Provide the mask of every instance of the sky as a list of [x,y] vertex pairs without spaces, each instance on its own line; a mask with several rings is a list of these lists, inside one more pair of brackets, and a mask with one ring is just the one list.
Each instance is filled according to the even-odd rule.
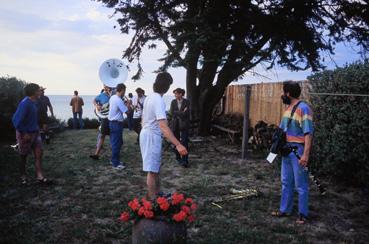
[[[46,95],[72,95],[74,90],[78,90],[81,95],[93,95],[98,93],[103,87],[98,75],[99,66],[106,60],[112,58],[122,58],[123,50],[130,44],[130,36],[121,34],[119,28],[114,29],[113,26],[117,24],[115,19],[110,17],[113,13],[113,9],[108,9],[99,3],[88,0],[0,0],[0,76],[13,76],[28,82],[37,83],[46,88]],[[165,48],[162,44],[153,50],[145,49],[141,59],[144,74],[141,80],[134,82],[130,78],[136,73],[136,63],[129,64],[124,60],[130,67],[129,77],[125,83],[127,87],[127,92],[133,92],[138,87],[144,88],[149,95],[152,90],[152,84],[155,78],[154,72],[161,64],[158,60],[164,54]],[[239,84],[261,82],[274,82],[286,80],[304,80],[312,71],[293,72],[279,67],[267,71],[261,66],[257,66],[254,71],[263,75],[258,77],[249,73],[241,80],[232,84]],[[336,48],[336,53],[332,58],[326,57],[325,64],[330,68],[352,62],[360,58],[356,53],[358,48],[341,44]],[[185,88],[185,70],[181,68],[172,68],[168,70],[174,78],[173,88],[180,87]]]

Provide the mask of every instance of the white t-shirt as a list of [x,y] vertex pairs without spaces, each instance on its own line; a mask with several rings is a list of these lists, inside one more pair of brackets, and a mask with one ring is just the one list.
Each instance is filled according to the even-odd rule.
[[109,121],[118,121],[123,122],[123,121],[127,116],[125,115],[125,111],[126,113],[128,109],[125,105],[123,101],[119,96],[115,95],[114,95],[110,98],[109,103],[109,113],[108,117]]
[[[139,98],[138,96],[134,96],[132,99],[132,105],[133,105],[135,109],[134,108],[133,118],[141,118],[142,114],[142,106],[144,106],[144,103],[146,96],[143,96]],[[138,100],[141,103],[139,104],[138,105]]]
[[161,135],[161,133],[159,125],[158,120],[165,119],[166,119],[166,114],[165,110],[166,106],[164,101],[161,95],[157,93],[154,93],[146,97],[144,104],[143,112],[142,117],[142,125],[143,129],[147,129],[155,133],[156,134]]

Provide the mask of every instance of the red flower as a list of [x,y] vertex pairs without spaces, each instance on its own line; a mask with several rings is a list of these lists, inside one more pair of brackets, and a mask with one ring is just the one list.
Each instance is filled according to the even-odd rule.
[[137,198],[135,198],[135,200],[134,198],[132,202],[131,200],[128,204],[129,207],[134,211],[138,210],[140,208],[140,204]]
[[184,195],[182,194],[174,193],[172,197],[172,204],[175,205],[179,204],[180,202],[184,200]]
[[142,203],[146,210],[151,210],[152,209],[152,205],[150,201],[148,201],[144,198],[142,198]]
[[186,202],[184,203],[189,205],[193,203],[193,199],[192,198],[188,198],[184,201]]
[[194,215],[189,215],[188,218],[188,222],[190,223],[194,222],[196,218],[195,217]]
[[154,215],[153,211],[147,210],[145,210],[144,213],[145,218],[153,218]]
[[184,205],[180,208],[187,214],[189,214],[191,210],[190,207],[189,207],[185,205]]
[[145,210],[145,208],[144,207],[140,207],[140,209],[138,211],[138,215],[141,216],[144,214]]
[[122,214],[121,212],[120,219],[121,221],[128,222],[130,217],[129,213],[127,212],[123,212]]
[[185,212],[181,210],[179,213],[173,215],[173,219],[177,222],[179,222],[184,221],[187,215]]
[[166,211],[169,209],[170,205],[167,199],[163,197],[158,197],[157,199],[157,203],[158,203],[161,210]]

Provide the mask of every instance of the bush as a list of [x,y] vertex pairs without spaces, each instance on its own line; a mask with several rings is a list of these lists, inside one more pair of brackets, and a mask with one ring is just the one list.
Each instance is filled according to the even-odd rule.
[[[100,124],[98,120],[96,119],[83,118],[84,129],[96,129],[98,128]],[[72,129],[73,127],[73,118],[69,118],[67,122],[68,128]]]
[[[368,184],[369,180],[369,155],[368,151],[369,147],[369,96],[359,96],[317,95],[311,95],[311,102],[313,105],[315,130],[314,139],[314,144],[312,158],[312,167],[327,175],[332,176],[337,180],[356,185]],[[325,71],[308,77],[311,83],[312,92],[319,93],[354,94],[369,94],[369,61],[355,63],[332,71]]]
[[12,124],[12,117],[17,108],[19,103],[24,96],[24,92],[23,89],[26,83],[25,82],[14,77],[0,77],[0,133],[2,138],[6,138],[10,136],[14,136],[14,128]]

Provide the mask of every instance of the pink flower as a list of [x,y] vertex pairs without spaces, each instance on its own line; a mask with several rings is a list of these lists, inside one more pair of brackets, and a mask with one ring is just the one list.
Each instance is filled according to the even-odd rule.
[[173,215],[173,219],[177,222],[180,222],[185,220],[186,216],[187,216],[185,212],[181,210],[179,213]]
[[192,198],[188,198],[184,201],[186,202],[184,203],[189,205],[193,203],[193,199]]
[[127,212],[123,212],[122,214],[121,212],[120,219],[121,221],[128,222],[130,217],[129,213]]
[[145,210],[144,213],[145,218],[153,218],[154,215],[153,211],[147,210]]

